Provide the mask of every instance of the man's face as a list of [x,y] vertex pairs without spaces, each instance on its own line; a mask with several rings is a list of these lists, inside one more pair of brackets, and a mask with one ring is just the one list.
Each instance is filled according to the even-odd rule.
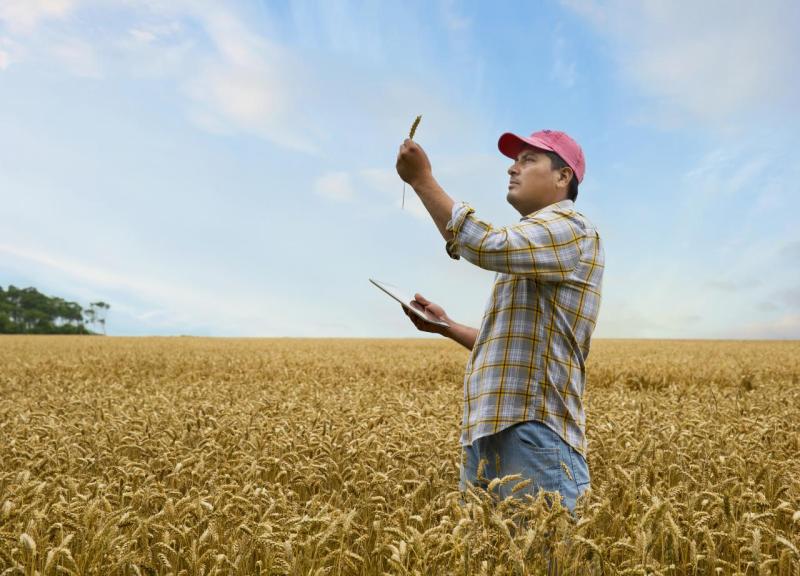
[[523,216],[566,198],[567,194],[569,174],[565,169],[558,171],[553,171],[550,157],[538,149],[528,147],[520,151],[515,162],[509,167],[508,172],[510,179],[507,197],[507,201]]

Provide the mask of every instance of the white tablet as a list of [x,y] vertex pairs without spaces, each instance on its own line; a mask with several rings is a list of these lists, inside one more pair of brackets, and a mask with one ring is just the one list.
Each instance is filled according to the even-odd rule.
[[418,308],[419,304],[415,302],[415,298],[410,296],[404,291],[393,285],[378,281],[371,278],[369,280],[384,292],[402,304],[404,308],[410,310],[425,321],[445,327],[449,327],[449,324],[425,312],[423,308]]

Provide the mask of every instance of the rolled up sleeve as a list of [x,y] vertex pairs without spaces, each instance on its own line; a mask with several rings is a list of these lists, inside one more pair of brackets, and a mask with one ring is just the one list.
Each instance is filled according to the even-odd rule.
[[565,281],[576,268],[581,258],[581,240],[585,235],[580,225],[566,214],[551,212],[539,218],[530,218],[512,226],[496,228],[473,215],[474,209],[464,202],[454,204],[451,219],[445,228],[455,236],[446,242],[446,251],[451,258],[459,260],[462,255],[468,261],[481,268],[493,271],[536,278],[541,281]]
[[453,233],[454,237],[446,242],[446,251],[450,257],[457,260],[460,259],[459,237],[459,233],[467,216],[475,211],[467,202],[458,202],[453,205],[451,213],[451,218],[446,225],[446,230]]

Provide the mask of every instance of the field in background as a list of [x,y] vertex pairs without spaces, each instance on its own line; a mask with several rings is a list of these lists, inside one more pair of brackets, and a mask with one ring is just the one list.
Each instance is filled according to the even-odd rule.
[[591,490],[578,504],[578,525],[570,524],[566,511],[547,507],[543,498],[521,505],[512,500],[494,505],[486,493],[469,494],[462,505],[457,491],[463,372],[469,351],[447,340],[343,340],[144,338],[58,337],[0,337],[0,573],[39,574],[541,574],[542,543],[549,542],[568,574],[687,574],[800,574],[800,342],[594,341],[588,364],[587,409]]

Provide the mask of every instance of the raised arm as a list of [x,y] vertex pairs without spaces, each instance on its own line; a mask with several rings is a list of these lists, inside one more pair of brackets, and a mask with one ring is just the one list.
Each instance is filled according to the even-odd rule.
[[445,240],[449,240],[453,235],[444,229],[450,216],[454,202],[438,183],[433,175],[431,165],[426,153],[419,144],[407,138],[399,148],[396,167],[401,178],[412,186],[433,219],[437,228]]
[[569,212],[547,211],[541,215],[524,219],[518,224],[497,228],[473,215],[474,209],[466,201],[453,204],[451,218],[445,229],[454,236],[446,242],[446,252],[454,259],[464,258],[479,267],[492,271],[531,277],[541,281],[563,281],[575,270],[581,257],[580,241],[584,234],[578,219],[570,218]]

